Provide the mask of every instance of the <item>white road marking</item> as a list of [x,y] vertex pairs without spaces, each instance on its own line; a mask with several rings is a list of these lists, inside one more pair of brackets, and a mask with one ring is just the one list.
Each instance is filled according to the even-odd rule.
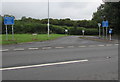
[[104,46],[106,45],[104,45],[97,45],[101,47]]
[[51,49],[53,47],[44,47],[41,49]]
[[14,67],[4,68],[0,68],[1,71],[10,70],[25,69],[26,68],[31,68],[35,67],[33,68],[38,67],[42,67],[51,66],[63,64],[69,64],[76,63],[89,61],[86,59],[84,60],[78,60],[72,61],[60,62],[54,63],[42,64],[36,65],[26,66]]
[[68,46],[68,48],[73,48],[75,46]]
[[112,46],[112,44],[106,44],[106,46]]
[[65,47],[63,47],[56,47],[54,48],[61,49]]
[[8,51],[10,49],[3,49],[5,50],[0,50],[0,52]]
[[[102,47],[105,46],[110,46],[114,45],[118,46],[120,44],[107,44],[105,45],[97,45],[98,46]],[[12,49],[16,51],[22,51],[26,49],[22,48],[15,48],[17,49]],[[2,49],[4,50],[0,50],[0,52],[9,51],[9,49]],[[41,49],[51,49],[53,47],[44,47]],[[27,48],[30,50],[36,50],[40,48],[38,48]],[[57,49],[61,49],[65,47],[63,47],[54,47]],[[88,46],[88,47],[95,47],[96,45],[91,45]],[[66,46],[69,48],[74,48],[74,46]],[[82,48],[83,47],[87,47],[87,46],[79,46],[77,46]]]
[[12,49],[16,51],[22,51],[26,49],[22,48],[19,48],[17,49]]
[[27,48],[30,50],[36,50],[40,48],[38,48]]
[[83,47],[81,48],[86,47],[88,46],[86,46],[77,46],[79,47]]

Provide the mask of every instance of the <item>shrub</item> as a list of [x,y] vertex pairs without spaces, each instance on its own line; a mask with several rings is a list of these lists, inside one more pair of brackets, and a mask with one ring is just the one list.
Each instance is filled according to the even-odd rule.
[[81,27],[77,27],[76,29],[72,27],[72,28],[69,29],[69,34],[74,35],[82,35],[82,30],[85,30],[85,35],[97,35],[98,34],[98,30],[94,28],[89,28],[91,29]]

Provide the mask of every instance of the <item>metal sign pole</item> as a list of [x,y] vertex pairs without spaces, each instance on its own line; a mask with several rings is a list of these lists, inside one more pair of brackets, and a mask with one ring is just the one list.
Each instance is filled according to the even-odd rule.
[[8,36],[7,25],[6,26],[6,40],[8,40]]
[[103,28],[103,39],[104,37],[104,26]]
[[109,29],[109,36],[111,42],[112,39],[112,29]]
[[101,36],[101,30],[99,25],[99,39]]
[[14,40],[14,29],[12,24],[12,40]]
[[106,29],[106,38],[107,40],[107,35],[108,31],[107,30],[107,26]]
[[99,39],[101,36],[101,23],[98,23],[99,31]]
[[110,32],[110,41],[112,40],[111,36],[112,37]]
[[86,31],[82,30],[83,36],[84,38],[84,32]]

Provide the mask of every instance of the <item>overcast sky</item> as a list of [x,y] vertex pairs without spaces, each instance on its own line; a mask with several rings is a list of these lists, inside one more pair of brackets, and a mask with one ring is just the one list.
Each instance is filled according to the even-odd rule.
[[[69,3],[68,0],[50,0],[50,17],[52,18],[59,19],[70,18],[74,20],[81,20],[85,19],[90,20],[92,17],[93,12],[96,12],[97,11],[97,7],[99,7],[102,2],[101,0],[89,0],[89,2],[85,0],[76,0],[72,1],[74,0],[69,0]],[[39,0],[40,1],[36,0],[19,0],[19,2],[14,0],[2,0],[2,12],[1,10],[0,14],[5,15],[3,14],[8,14],[13,15],[17,18],[15,19],[19,19],[23,16],[30,17],[34,18],[41,19],[47,18],[48,14],[48,7],[47,0],[44,0],[44,2]],[[0,4],[1,6],[1,2]]]

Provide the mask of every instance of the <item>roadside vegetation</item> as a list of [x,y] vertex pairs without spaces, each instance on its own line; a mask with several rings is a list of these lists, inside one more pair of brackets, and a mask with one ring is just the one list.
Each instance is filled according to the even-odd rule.
[[67,35],[61,34],[50,34],[50,36],[49,38],[47,34],[40,34],[36,35],[28,34],[15,34],[14,36],[14,40],[12,40],[12,36],[10,33],[8,36],[8,40],[6,40],[6,35],[2,34],[4,35],[0,35],[1,38],[2,36],[2,39],[0,39],[0,44],[15,44],[28,42],[32,42],[39,41],[37,42],[42,41],[53,40]]
[[[98,33],[97,23],[95,21],[85,20],[74,21],[68,18],[64,19],[50,19],[50,33],[53,34],[53,33],[56,34],[65,34],[65,29],[69,30],[68,31],[68,34],[71,35],[81,35],[83,28],[86,32],[87,30],[87,34],[91,34],[91,36],[93,31],[93,34],[98,34],[97,31]],[[35,33],[42,34],[47,34],[47,23],[48,23],[47,19],[42,19],[42,20],[30,18],[31,17],[26,18],[28,17],[23,17],[19,20],[15,20],[14,31],[17,34]],[[5,32],[5,26],[6,25],[2,24],[2,34],[5,34],[6,30]],[[11,34],[11,26],[8,26],[8,31],[9,29],[8,33]],[[7,16],[9,16],[8,14]]]

